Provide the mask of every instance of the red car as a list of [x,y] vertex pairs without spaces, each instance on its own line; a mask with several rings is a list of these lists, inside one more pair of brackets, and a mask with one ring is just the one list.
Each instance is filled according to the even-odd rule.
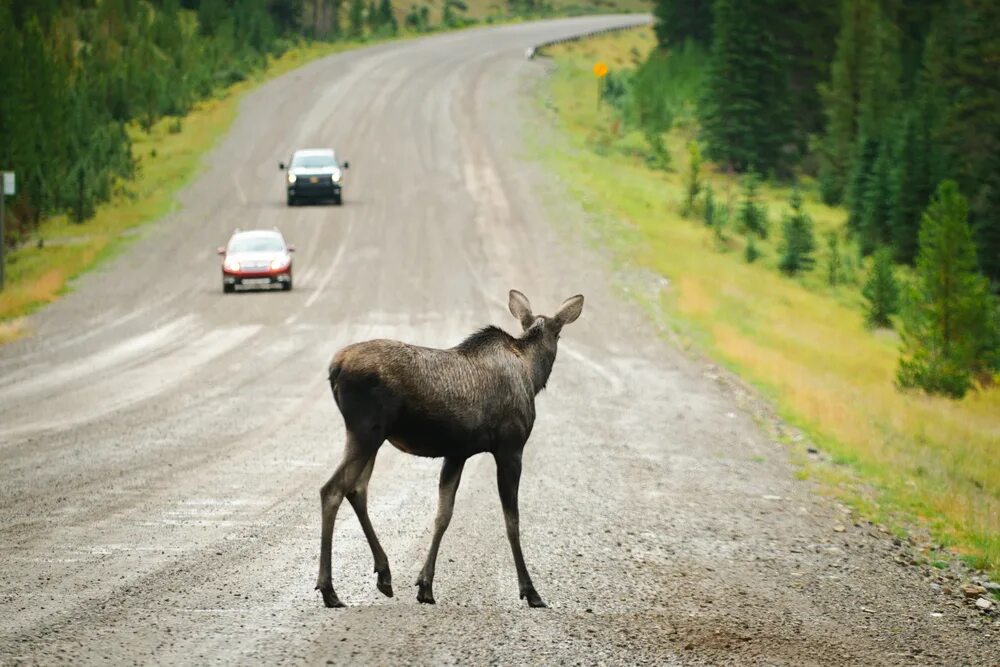
[[293,285],[292,272],[292,254],[294,247],[287,244],[280,232],[263,230],[245,231],[237,230],[230,239],[226,247],[218,249],[218,254],[223,256],[222,272],[223,292],[228,293],[233,292],[237,285],[250,286],[270,286],[277,283],[284,290],[291,290]]

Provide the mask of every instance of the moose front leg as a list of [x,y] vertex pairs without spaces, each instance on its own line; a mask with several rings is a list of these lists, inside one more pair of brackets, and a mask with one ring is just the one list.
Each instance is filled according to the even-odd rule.
[[526,567],[521,548],[519,534],[518,492],[521,469],[521,451],[511,453],[499,454],[495,456],[497,467],[498,488],[506,525],[507,535],[510,543],[517,572],[521,599],[527,599],[529,607],[542,608],[547,606],[535,589]]
[[442,468],[439,485],[439,505],[430,550],[417,582],[419,588],[417,598],[420,603],[435,604],[432,588],[437,555],[442,537],[450,522],[452,516],[455,498],[464,466],[465,460],[456,458],[446,458]]

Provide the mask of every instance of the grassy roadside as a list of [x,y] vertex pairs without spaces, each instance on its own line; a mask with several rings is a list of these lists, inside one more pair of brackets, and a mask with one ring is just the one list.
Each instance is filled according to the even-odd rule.
[[[653,46],[649,29],[549,49],[557,64],[543,103],[552,108],[560,132],[540,140],[538,158],[563,179],[592,215],[601,242],[613,248],[618,261],[668,277],[670,286],[649,306],[668,321],[680,336],[756,385],[775,404],[783,418],[806,431],[835,463],[827,466],[804,463],[803,472],[877,522],[897,528],[908,527],[918,535],[925,532],[1000,579],[1000,388],[971,393],[961,402],[896,391],[893,384],[898,342],[893,332],[872,332],[865,327],[856,284],[827,289],[820,269],[798,280],[787,279],[776,270],[777,257],[770,247],[755,265],[744,262],[738,238],[723,247],[700,221],[681,217],[687,156],[684,147],[695,129],[685,125],[672,132],[667,142],[674,166],[668,173],[649,168],[641,157],[643,137],[622,132],[609,109],[598,106],[592,64],[601,59],[613,69],[632,65]],[[844,211],[824,206],[806,192],[806,208],[816,221],[817,240],[825,231],[842,225]],[[762,198],[773,224],[788,208],[789,188],[763,187]],[[740,185],[728,175],[713,173],[709,177],[718,198],[737,197]]]

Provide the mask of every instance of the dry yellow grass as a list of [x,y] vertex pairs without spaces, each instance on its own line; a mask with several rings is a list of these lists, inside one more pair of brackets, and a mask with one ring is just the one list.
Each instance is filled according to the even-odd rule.
[[[543,157],[583,199],[621,259],[669,277],[673,286],[661,304],[668,318],[706,351],[760,387],[775,402],[783,416],[803,428],[839,463],[847,464],[866,485],[875,488],[874,498],[860,485],[832,489],[884,522],[923,526],[977,564],[1000,574],[1000,387],[974,392],[960,401],[897,391],[893,383],[899,340],[893,332],[872,332],[865,327],[856,284],[829,289],[818,271],[792,281],[775,270],[775,246],[765,243],[763,260],[751,265],[743,261],[739,237],[732,252],[718,252],[711,232],[701,222],[680,216],[689,127],[675,131],[668,140],[676,170],[656,172],[623,151],[593,149],[615,132],[611,111],[597,108],[589,92],[594,84],[590,68],[595,59],[623,66],[653,46],[651,31],[645,30],[552,49],[558,65],[550,90],[564,134],[556,150],[549,146]],[[844,211],[819,204],[813,195],[805,203],[820,232],[843,225]],[[763,196],[774,230],[791,192],[785,187],[764,187]],[[709,174],[718,197],[736,196],[740,186],[725,174]],[[816,470],[812,473],[825,482],[843,484],[848,477]]]

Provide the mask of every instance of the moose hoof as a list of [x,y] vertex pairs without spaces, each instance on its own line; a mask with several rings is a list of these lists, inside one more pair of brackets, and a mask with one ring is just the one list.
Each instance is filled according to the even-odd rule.
[[389,569],[387,568],[382,571],[375,570],[378,575],[377,583],[377,587],[380,592],[387,597],[392,598],[393,596],[393,591],[391,581],[391,575]]
[[332,587],[328,589],[319,589],[323,598],[324,604],[327,608],[342,608],[347,606],[344,603],[340,601],[333,588]]
[[521,593],[520,597],[527,600],[529,607],[534,608],[547,608],[548,606],[534,589]]
[[431,584],[426,584],[418,581],[417,585],[419,588],[417,598],[418,602],[426,604],[436,604],[435,600],[433,596]]

